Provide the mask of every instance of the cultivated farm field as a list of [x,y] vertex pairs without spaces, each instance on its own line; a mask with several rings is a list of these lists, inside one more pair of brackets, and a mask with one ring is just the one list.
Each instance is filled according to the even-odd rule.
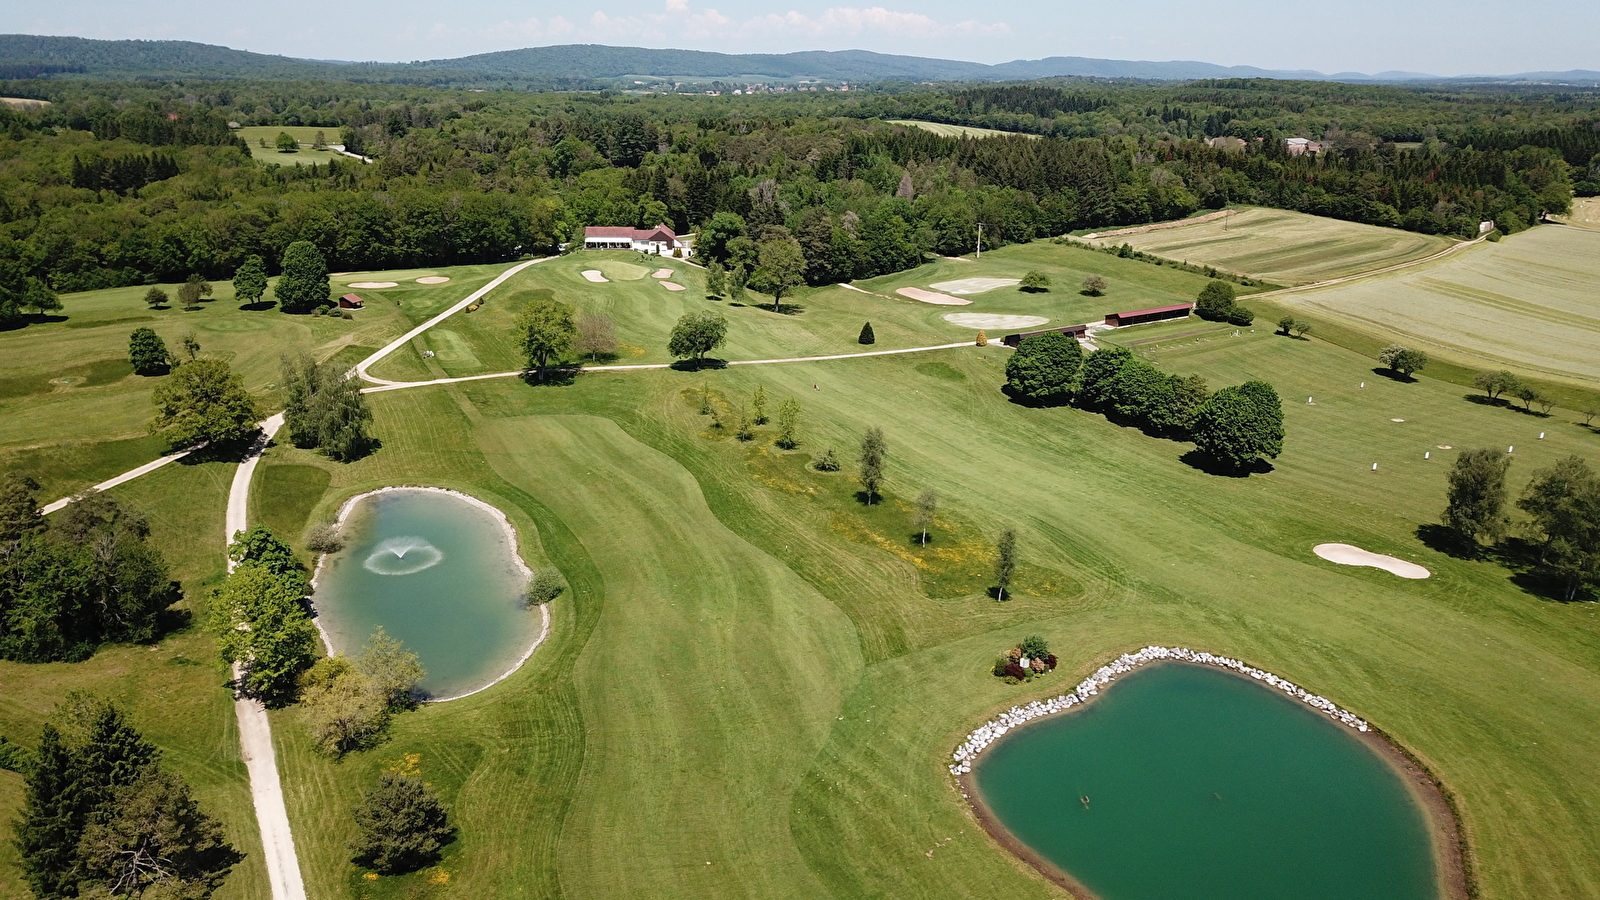
[[1457,243],[1451,239],[1280,210],[1246,207],[1220,219],[1179,227],[1111,237],[1089,242],[1103,246],[1132,245],[1134,249],[1181,262],[1203,265],[1284,285],[1302,285],[1356,274],[1427,257]]
[[[944,137],[968,137],[979,138],[1014,135],[1019,133],[987,128],[905,119],[886,120],[891,124],[922,129]],[[1023,134],[1029,138],[1037,135]]]
[[1592,388],[1600,368],[1600,233],[1591,230],[1546,226],[1472,248],[1437,262],[1378,278],[1276,297],[1276,302],[1353,323],[1365,330],[1413,342],[1479,368],[1510,366],[1534,374],[1585,382]]
[[[1523,586],[1495,561],[1453,558],[1420,538],[1439,515],[1452,448],[1516,445],[1510,487],[1568,453],[1600,460],[1600,436],[1559,411],[1548,418],[1467,402],[1462,388],[1425,377],[1407,384],[1374,375],[1372,359],[1323,342],[1190,321],[1109,332],[1168,373],[1204,375],[1212,388],[1260,377],[1285,398],[1286,449],[1270,471],[1241,479],[1211,475],[1184,461],[1190,445],[1153,438],[1083,410],[1018,406],[999,391],[1008,349],[970,345],[897,356],[712,369],[588,373],[542,385],[509,378],[372,393],[378,452],[346,465],[279,443],[263,458],[250,514],[294,542],[353,495],[384,484],[429,484],[466,491],[506,511],[531,562],[552,561],[571,588],[554,602],[552,639],[515,675],[485,692],[400,716],[386,745],[336,762],[314,753],[298,708],[272,713],[279,763],[308,891],[313,898],[600,897],[627,891],[647,898],[1065,897],[1007,854],[980,829],[944,768],[966,731],[1005,707],[1064,692],[1097,665],[1144,644],[1185,645],[1235,656],[1291,679],[1372,721],[1429,766],[1456,798],[1483,897],[1587,898],[1600,892],[1600,789],[1588,775],[1600,762],[1600,616],[1592,603],[1561,604]],[[1204,277],[1046,242],[984,254],[983,262],[943,260],[860,286],[799,292],[789,314],[704,299],[693,266],[664,262],[690,290],[672,293],[631,270],[630,254],[580,254],[535,265],[444,324],[484,370],[519,364],[504,334],[518,301],[539,292],[613,316],[623,342],[658,360],[671,322],[687,309],[718,308],[730,317],[729,359],[854,352],[861,321],[872,320],[882,349],[952,342],[973,335],[941,320],[947,312],[1043,313],[1052,303],[1066,322],[1195,294]],[[461,833],[439,865],[408,876],[370,878],[348,862],[349,810],[382,769],[413,765],[442,794]],[[225,463],[172,467],[113,491],[169,525],[159,543],[197,583],[218,577]],[[186,731],[163,723],[167,709],[137,706],[135,717],[198,784],[199,757],[219,759],[207,805],[242,797],[227,703],[202,635],[189,633],[185,715],[205,721]],[[0,681],[25,676],[46,709],[70,670],[77,686],[129,692],[120,659],[165,666],[179,634],[156,649],[116,647],[74,667],[0,667]],[[770,424],[742,443],[700,412],[707,398],[727,422],[758,387],[802,404],[799,448],[777,449]],[[1048,265],[1057,286],[1047,295],[997,288],[964,307],[934,307],[897,297],[892,289],[967,277],[1007,277]],[[1033,632],[1047,637],[1063,668],[1040,681],[1012,686],[989,674],[995,655]],[[1329,564],[1310,552],[1322,541],[1344,541],[1429,567],[1424,582]],[[468,372],[429,332],[373,373],[398,380]],[[882,502],[863,506],[850,470],[866,427],[883,428],[890,457]],[[986,592],[991,541],[1005,527],[1018,530],[1023,562],[1013,601],[998,604]],[[465,276],[430,293],[402,287],[395,329],[471,290]],[[930,487],[941,497],[931,545],[913,539],[909,500]],[[42,712],[0,700],[0,734],[32,741]],[[239,870],[221,897],[261,897],[259,871]],[[0,852],[0,898],[24,897],[8,850]],[[20,779],[0,771],[0,819],[15,814]],[[16,353],[47,344],[55,325],[14,331]],[[1080,297],[1076,281],[1094,271],[1112,283],[1106,298]],[[845,471],[819,473],[807,463],[833,448]],[[252,821],[229,817],[231,837],[248,850]],[[49,442],[67,425],[47,418],[33,427]],[[617,276],[606,284],[580,278],[589,267]]]

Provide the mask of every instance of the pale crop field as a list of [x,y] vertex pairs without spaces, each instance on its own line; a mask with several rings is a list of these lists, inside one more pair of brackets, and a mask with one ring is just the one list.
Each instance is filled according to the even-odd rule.
[[1572,211],[1568,216],[1551,217],[1570,226],[1596,229],[1600,229],[1600,197],[1574,198]]
[[886,120],[891,124],[923,129],[945,137],[964,137],[983,138],[1021,134],[1032,139],[1038,135],[1026,134],[979,127],[911,120]]
[[1496,243],[1488,243],[1432,264],[1382,277],[1279,297],[1280,301],[1412,341],[1426,349],[1440,349],[1485,367],[1507,363],[1530,372],[1591,380],[1600,375],[1600,237],[1595,231],[1543,226]]
[[1179,261],[1200,264],[1285,285],[1310,284],[1420,259],[1445,249],[1455,242],[1450,239],[1279,210],[1248,208],[1222,219],[1138,234],[1118,235],[1089,243],[1107,246],[1129,244],[1136,250]]

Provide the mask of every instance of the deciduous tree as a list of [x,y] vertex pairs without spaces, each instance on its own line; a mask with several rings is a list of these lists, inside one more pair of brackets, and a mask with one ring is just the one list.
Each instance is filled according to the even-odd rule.
[[1193,431],[1193,438],[1198,448],[1213,460],[1227,468],[1241,470],[1255,465],[1259,459],[1274,459],[1281,453],[1284,434],[1281,400],[1271,386],[1254,380],[1241,386],[1224,388],[1213,394],[1200,410]]
[[299,675],[313,663],[320,641],[315,626],[305,612],[303,580],[276,575],[262,564],[247,562],[238,566],[211,598],[211,621],[224,662],[239,664],[243,668],[242,687],[274,706],[293,701]]
[[1001,601],[1009,600],[1010,587],[1014,579],[1018,563],[1017,552],[1017,536],[1014,529],[1006,529],[1000,536],[996,544],[994,570],[994,575],[997,599]]
[[1441,517],[1443,524],[1454,531],[1466,545],[1474,547],[1482,540],[1497,542],[1504,536],[1508,522],[1504,509],[1506,496],[1505,479],[1511,460],[1511,456],[1490,447],[1460,452],[1448,475],[1447,506]]
[[1022,339],[1016,351],[1007,361],[1005,371],[1007,388],[1012,395],[1033,402],[1063,401],[1071,395],[1084,360],[1081,347],[1076,339],[1057,331]]
[[129,359],[136,373],[142,375],[153,375],[164,374],[169,370],[172,360],[170,352],[162,339],[151,328],[141,327],[136,329],[130,334],[129,345]]
[[147,290],[144,296],[144,302],[153,309],[161,307],[165,305],[169,302],[169,296],[163,288],[153,286]]
[[1563,585],[1563,600],[1572,601],[1585,586],[1600,585],[1600,479],[1582,458],[1571,456],[1535,473],[1517,505],[1531,516],[1535,528],[1543,540],[1539,561],[1540,567]]
[[174,449],[188,447],[205,440],[218,445],[241,441],[257,432],[262,413],[254,398],[244,389],[242,381],[223,360],[208,357],[195,360],[179,367],[164,381],[156,387],[153,397],[156,415],[152,423],[152,430],[163,434]]
[[299,678],[300,704],[313,741],[321,752],[335,756],[370,748],[380,742],[390,719],[390,707],[377,683],[342,655],[317,660]]
[[268,278],[265,263],[261,256],[253,254],[245,259],[236,270],[233,277],[233,286],[235,297],[241,304],[249,304],[259,302],[264,294],[268,283]]
[[792,398],[785,398],[780,405],[777,418],[778,428],[778,434],[775,444],[784,449],[792,449],[798,445],[797,430],[801,411],[799,402]]
[[[1040,272],[1031,270],[1024,274],[1019,284],[1019,289],[1028,292],[1042,292],[1047,291],[1051,285],[1050,277]],[[1098,276],[1089,276],[1090,280]]]
[[402,641],[392,637],[380,626],[368,641],[356,663],[357,671],[372,681],[387,707],[392,710],[410,709],[416,705],[419,695],[419,686],[426,675],[417,654],[405,649]]
[[886,459],[886,446],[883,433],[879,427],[873,425],[864,433],[860,447],[860,479],[867,504],[870,505],[876,500],[884,479],[884,471]]
[[757,264],[749,279],[749,287],[773,296],[775,312],[781,310],[782,299],[796,288],[804,284],[805,260],[799,243],[791,237],[766,241],[758,246]]
[[213,292],[213,286],[197,274],[191,274],[177,292],[179,301],[186,309],[196,308],[200,303],[202,298],[211,296]]
[[913,517],[913,526],[920,530],[920,543],[924,545],[928,542],[928,530],[934,522],[938,504],[938,497],[936,492],[930,489],[920,493],[915,502]]
[[331,458],[347,462],[363,456],[372,446],[373,440],[368,428],[373,418],[358,381],[346,370],[331,363],[319,363],[306,353],[297,357],[283,356],[281,364],[281,380],[286,402],[284,413],[286,426],[293,444],[302,448],[319,448]]
[[1236,292],[1232,284],[1219,280],[1213,280],[1202,289],[1197,298],[1195,311],[1201,318],[1213,321],[1226,321],[1235,304]]
[[565,583],[558,573],[551,569],[543,569],[536,573],[530,578],[526,592],[527,603],[531,606],[541,606],[553,601],[565,590]]
[[281,275],[274,287],[274,296],[278,300],[280,310],[287,313],[307,313],[329,304],[331,295],[327,264],[321,252],[311,242],[302,240],[291,243],[285,250],[280,269]]
[[1097,297],[1103,295],[1107,288],[1107,283],[1106,279],[1099,275],[1092,274],[1085,277],[1081,284],[1081,291],[1084,295]]
[[515,326],[515,338],[527,357],[529,368],[538,371],[541,380],[550,361],[559,357],[571,347],[578,330],[569,307],[555,300],[542,298],[530,301],[518,315]]
[[727,320],[721,315],[707,311],[687,313],[678,320],[669,337],[668,349],[670,354],[678,359],[691,358],[698,363],[710,352],[723,344],[726,338]]
[[598,361],[599,354],[610,354],[615,352],[618,346],[614,323],[610,317],[599,313],[583,313],[576,318],[576,334],[572,348],[579,353],[591,355],[591,361]]
[[1414,373],[1422,370],[1428,363],[1428,356],[1422,351],[1398,345],[1391,345],[1381,350],[1378,357],[1381,364],[1404,378],[1410,378]]

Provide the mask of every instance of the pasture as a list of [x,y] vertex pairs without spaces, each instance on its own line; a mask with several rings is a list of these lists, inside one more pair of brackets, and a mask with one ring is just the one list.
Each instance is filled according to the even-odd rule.
[[[1377,725],[1431,768],[1457,800],[1483,897],[1585,898],[1600,893],[1600,789],[1587,774],[1600,764],[1600,610],[1529,592],[1495,561],[1456,559],[1423,541],[1443,504],[1450,447],[1516,446],[1510,489],[1564,454],[1600,459],[1600,437],[1560,413],[1544,418],[1467,402],[1462,388],[1425,377],[1408,385],[1374,375],[1372,360],[1329,343],[1190,321],[1109,332],[1167,372],[1204,375],[1213,388],[1264,377],[1284,396],[1288,440],[1270,473],[1218,478],[1184,462],[1190,445],[1152,438],[1085,411],[1013,405],[999,390],[1008,349],[970,346],[913,355],[707,370],[594,373],[539,387],[512,378],[371,394],[379,451],[347,465],[279,444],[262,461],[251,512],[293,540],[355,493],[386,484],[431,484],[470,492],[507,512],[530,562],[553,561],[571,586],[554,604],[551,641],[510,679],[481,694],[400,716],[388,744],[337,763],[313,753],[297,708],[272,713],[280,765],[308,891],[315,898],[597,897],[628,889],[652,898],[962,898],[1065,895],[1000,850],[977,826],[943,767],[960,736],[1003,707],[1063,692],[1100,663],[1144,644],[1186,645],[1243,658],[1325,695]],[[953,309],[894,299],[893,288],[1051,267],[1052,293],[986,292],[958,311],[1090,320],[1111,311],[1192,298],[1205,278],[1078,248],[1040,243],[932,264],[860,285],[801,292],[790,315],[704,299],[694,267],[665,261],[691,290],[673,294],[645,277],[594,285],[580,278],[597,253],[539,263],[442,325],[477,362],[447,359],[431,333],[374,370],[381,377],[420,377],[521,363],[504,336],[518,302],[538,292],[611,315],[638,360],[662,360],[667,327],[688,308],[720,308],[730,317],[729,359],[853,351],[861,320],[872,319],[881,350],[971,337],[940,317]],[[462,834],[437,868],[369,881],[346,860],[350,807],[383,768],[415,766],[443,795]],[[160,541],[198,581],[217,577],[224,465],[176,466],[116,489],[172,524]],[[110,661],[162,657],[146,648],[111,648],[84,665],[0,668],[7,686],[26,676],[31,710],[0,699],[0,733],[30,740],[66,672],[76,685],[126,693],[138,683]],[[756,388],[803,405],[798,450],[778,450],[770,424],[743,443],[699,413],[704,389],[727,421]],[[153,733],[169,752],[228,761],[215,737],[233,727],[214,664],[185,685],[202,725]],[[1011,686],[988,674],[995,655],[1033,632],[1047,637],[1063,668],[1039,682]],[[882,427],[889,458],[883,502],[863,507],[850,474],[862,430]],[[1425,582],[1324,562],[1310,548],[1335,540],[1428,566]],[[1017,528],[1024,564],[1010,603],[986,596],[990,542],[1004,528]],[[914,542],[908,502],[926,488],[941,496],[931,545]],[[455,281],[434,300],[399,298],[396,327],[470,289]],[[43,354],[54,331],[30,328],[0,337]],[[1112,282],[1108,297],[1079,297],[1076,283],[1092,271]],[[16,810],[18,777],[0,772],[0,819]],[[21,897],[11,857],[0,855],[0,898]],[[226,896],[259,897],[259,875],[240,871]],[[34,439],[47,444],[77,426],[41,418]],[[806,464],[833,448],[846,471],[819,473]],[[247,842],[250,822],[229,818],[230,835]],[[213,806],[238,786],[218,776]]]
[[[321,128],[305,126],[250,126],[233,130],[234,134],[247,142],[253,158],[266,164],[297,165],[326,164],[332,160],[357,161],[331,149],[314,149],[313,145],[319,132],[326,143],[340,143],[339,128]],[[292,152],[281,152],[274,146],[278,133],[288,133],[300,143],[299,150]],[[260,145],[262,140],[266,141],[266,147]]]
[[1091,243],[1103,246],[1132,245],[1134,249],[1181,262],[1199,264],[1284,285],[1308,284],[1355,274],[1427,257],[1456,243],[1450,239],[1279,210],[1246,207],[1225,218],[1180,227],[1105,238]]
[[1600,369],[1600,301],[1594,290],[1600,275],[1600,232],[1575,228],[1541,227],[1466,250],[1436,262],[1383,277],[1274,297],[1275,302],[1304,312],[1310,317],[1330,317],[1392,340],[1411,343],[1472,368],[1508,367],[1555,380],[1580,383],[1592,390]]
[[926,130],[943,137],[960,137],[981,138],[1020,135],[1034,139],[1037,135],[971,126],[904,119],[885,120],[890,124]]

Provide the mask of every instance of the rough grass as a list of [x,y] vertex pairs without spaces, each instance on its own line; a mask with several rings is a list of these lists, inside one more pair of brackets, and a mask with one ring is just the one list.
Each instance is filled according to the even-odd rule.
[[1132,245],[1135,249],[1177,261],[1204,265],[1281,284],[1305,284],[1360,273],[1425,257],[1454,243],[1450,239],[1279,210],[1248,207],[1220,220],[1137,234],[1109,237],[1092,243],[1108,246]]
[[1568,216],[1552,217],[1556,220],[1574,226],[1600,230],[1600,197],[1585,197],[1583,198],[1574,198],[1572,211]]
[[[270,522],[325,518],[348,495],[384,484],[433,484],[470,491],[508,512],[532,561],[553,560],[573,588],[555,603],[552,641],[512,678],[484,693],[401,716],[387,746],[335,763],[311,753],[295,709],[273,714],[281,763],[307,884],[314,897],[597,897],[628,889],[648,897],[940,898],[1063,895],[1001,852],[974,826],[942,766],[962,734],[1001,707],[1060,692],[1110,656],[1147,643],[1185,644],[1241,657],[1306,685],[1381,726],[1436,771],[1458,802],[1484,897],[1584,898],[1600,894],[1600,790],[1588,775],[1600,761],[1600,617],[1595,604],[1563,604],[1526,590],[1495,562],[1454,559],[1418,538],[1444,504],[1444,476],[1454,448],[1517,445],[1511,489],[1564,454],[1596,455],[1596,434],[1560,415],[1542,419],[1466,401],[1463,388],[1426,377],[1405,385],[1372,374],[1372,360],[1328,343],[1187,322],[1111,332],[1169,372],[1202,374],[1214,387],[1262,376],[1284,395],[1289,439],[1272,472],[1243,479],[1211,476],[1182,461],[1190,446],[1148,437],[1087,412],[1015,406],[998,391],[1007,350],[990,346],[816,364],[583,375],[564,385],[532,386],[510,379],[372,395],[381,450],[346,466],[280,445],[263,468],[310,466],[329,473],[329,488],[306,514],[309,489],[258,492],[255,515]],[[462,834],[438,870],[369,881],[346,862],[350,807],[385,765],[408,765],[406,754],[450,804]],[[936,310],[834,289],[806,294],[795,317],[736,308],[742,353],[778,344],[760,330],[795,324],[803,347],[851,343],[867,311],[883,344],[940,334]],[[882,283],[912,284],[1057,260],[1065,266],[1106,264],[1132,297],[1192,296],[1204,278],[1044,243],[976,264],[944,261]],[[774,450],[772,425],[747,444],[715,432],[690,397],[709,388],[730,413],[761,383],[773,410],[787,396],[803,403],[799,450]],[[658,348],[676,311],[624,306],[626,285],[579,285],[551,272],[506,288],[574,298],[611,297],[645,345]],[[1041,682],[1012,686],[987,674],[994,655],[1035,631],[1049,638],[1063,670]],[[1017,528],[1025,564],[1015,601],[997,604],[982,592],[981,550],[1005,527]],[[883,427],[890,449],[883,505],[864,509],[849,489],[856,445],[868,425]],[[1422,583],[1319,561],[1310,547],[1339,540],[1427,565],[1435,575]],[[934,546],[961,549],[947,576],[911,546],[906,504],[926,487],[938,490],[945,522]],[[485,308],[448,325],[485,365],[498,329],[477,326]],[[834,447],[847,470],[815,475],[801,462]],[[712,302],[655,288],[662,304]],[[205,514],[220,529],[220,494]],[[220,566],[220,548],[191,544]]]
[[1305,312],[1308,318],[1329,317],[1377,334],[1453,358],[1458,363],[1479,369],[1509,366],[1534,375],[1585,383],[1591,389],[1600,373],[1600,305],[1596,304],[1594,286],[1600,278],[1600,234],[1578,228],[1542,227],[1478,246],[1429,265],[1383,277],[1278,297],[1275,301]]

